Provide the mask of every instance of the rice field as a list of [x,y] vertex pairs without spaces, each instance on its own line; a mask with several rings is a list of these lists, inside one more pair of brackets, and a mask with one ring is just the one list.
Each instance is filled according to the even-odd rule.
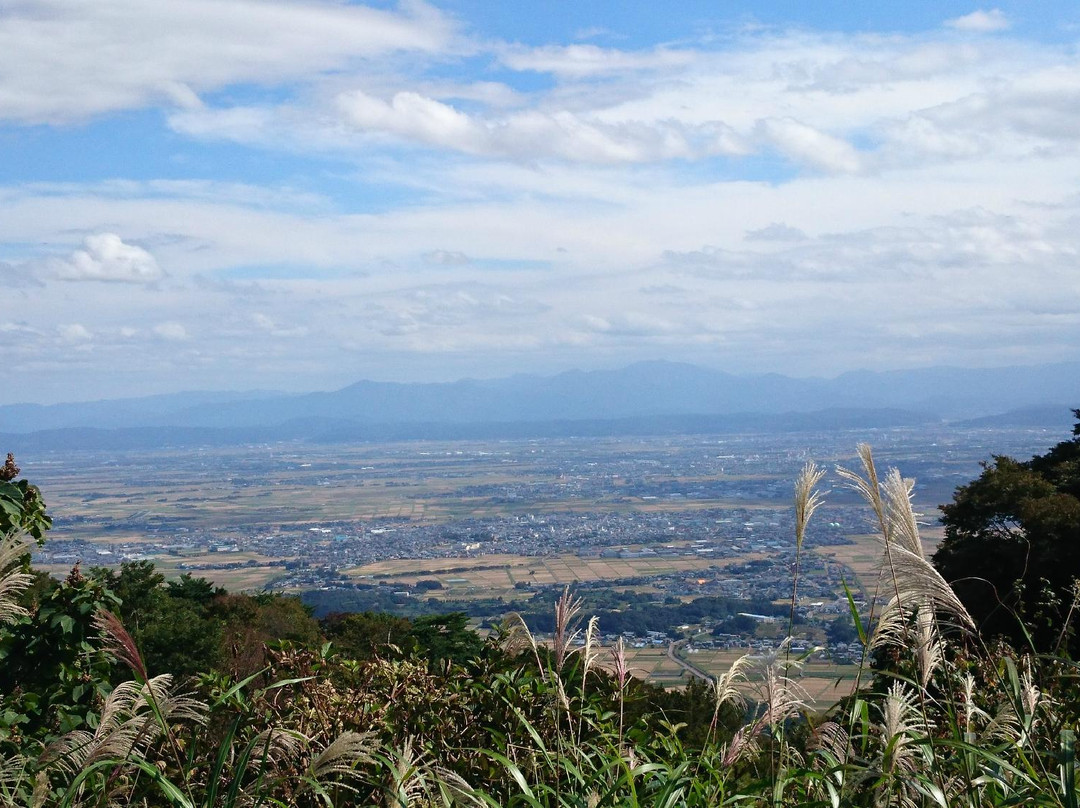
[[[512,591],[516,585],[570,585],[583,582],[608,581],[615,585],[624,580],[640,577],[710,569],[718,560],[693,556],[665,558],[608,558],[586,557],[568,553],[548,556],[527,556],[508,554],[488,554],[475,558],[463,557],[439,559],[399,559],[375,563],[349,569],[344,572],[355,581],[387,580],[406,586],[414,585],[418,580],[436,580],[444,587],[429,594],[436,597],[494,596]],[[722,559],[723,563],[760,557],[759,553]]]

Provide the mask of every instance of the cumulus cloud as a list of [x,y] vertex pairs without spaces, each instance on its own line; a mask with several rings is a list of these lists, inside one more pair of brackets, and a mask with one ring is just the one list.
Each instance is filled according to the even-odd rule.
[[125,243],[118,234],[105,232],[88,236],[85,240],[83,249],[77,250],[67,259],[56,259],[49,263],[59,279],[70,281],[98,281],[143,284],[159,280],[164,277],[164,273],[153,256],[143,248]]
[[977,10],[971,13],[946,21],[945,26],[963,31],[979,32],[980,33],[1001,31],[1010,28],[1010,22],[1002,11],[996,8],[988,10]]

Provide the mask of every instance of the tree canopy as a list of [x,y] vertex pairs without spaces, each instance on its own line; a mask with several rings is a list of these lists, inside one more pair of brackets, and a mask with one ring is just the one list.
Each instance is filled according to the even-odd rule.
[[38,488],[24,479],[16,479],[20,473],[13,454],[8,452],[4,465],[0,465],[0,535],[15,531],[23,531],[41,543],[45,533],[51,526],[52,520],[46,513],[46,507]]
[[1023,461],[997,455],[976,480],[957,489],[952,503],[942,506],[945,537],[934,557],[934,564],[952,585],[986,637],[1003,637],[1021,648],[1033,644],[1038,651],[1066,651],[1075,658],[1080,650],[1080,642],[1070,622],[1077,604],[1077,582],[1080,577],[1080,410],[1073,410],[1078,420],[1071,439],[1061,442],[1045,454]]

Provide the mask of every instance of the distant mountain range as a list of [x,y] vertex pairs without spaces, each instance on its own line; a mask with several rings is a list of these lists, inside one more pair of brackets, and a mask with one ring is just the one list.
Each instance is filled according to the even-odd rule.
[[568,372],[548,377],[520,375],[502,379],[410,384],[361,381],[337,391],[302,394],[254,393],[190,393],[57,405],[0,405],[0,447],[113,447],[203,443],[216,444],[288,439],[336,441],[474,437],[478,438],[677,433],[743,430],[782,430],[880,427],[948,420],[987,425],[1069,426],[1071,407],[1080,407],[1080,363],[985,369],[936,368],[883,372],[858,371],[833,378],[794,378],[773,374],[739,376],[682,363],[642,362],[617,370]]

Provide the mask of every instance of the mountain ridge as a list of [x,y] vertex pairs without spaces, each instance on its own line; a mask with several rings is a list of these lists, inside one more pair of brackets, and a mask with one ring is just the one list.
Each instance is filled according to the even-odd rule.
[[518,374],[502,378],[413,383],[360,380],[338,390],[305,393],[245,392],[202,392],[47,405],[19,404],[0,406],[0,433],[24,433],[63,429],[191,428],[232,429],[275,427],[299,419],[321,418],[369,425],[579,421],[668,416],[805,413],[834,409],[903,410],[948,420],[976,419],[1021,409],[1080,406],[1080,362],[984,369],[938,367],[895,371],[852,371],[830,379],[818,377],[798,378],[774,373],[738,375],[686,363],[655,360],[610,370],[572,370],[549,376]]

